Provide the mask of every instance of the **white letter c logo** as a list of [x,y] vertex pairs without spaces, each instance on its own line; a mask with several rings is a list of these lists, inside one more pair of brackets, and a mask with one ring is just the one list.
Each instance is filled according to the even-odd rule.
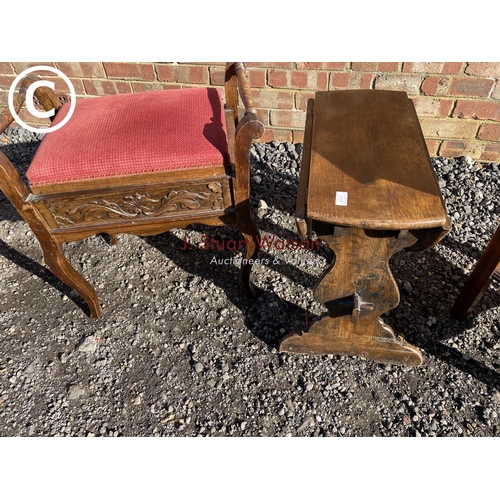
[[55,91],[55,86],[54,82],[41,80],[33,83],[28,87],[26,94],[26,104],[27,108],[31,115],[35,116],[39,118],[49,118],[55,114],[55,110],[54,109],[47,111],[39,111],[34,107],[33,100],[35,90],[40,87],[48,87]]
[[[8,99],[9,110],[16,121],[23,127],[30,131],[37,133],[47,133],[56,131],[67,123],[71,117],[75,109],[76,103],[76,93],[73,85],[67,76],[63,72],[58,69],[46,66],[35,66],[25,70],[16,77],[9,90]],[[56,125],[49,128],[37,128],[27,125],[18,115],[14,108],[14,92],[17,85],[25,75],[37,71],[48,71],[56,74],[62,78],[68,87],[70,94],[70,108],[64,119]],[[42,80],[32,83],[28,88],[26,94],[26,105],[28,110],[34,117],[45,118],[53,116],[56,113],[54,109],[48,111],[42,112],[35,109],[33,103],[33,98],[35,90],[41,86],[48,87],[54,90],[55,84],[49,81]]]

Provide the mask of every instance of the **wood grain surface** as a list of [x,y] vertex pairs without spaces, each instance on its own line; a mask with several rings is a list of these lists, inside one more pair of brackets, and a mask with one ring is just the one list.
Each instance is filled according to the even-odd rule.
[[[313,219],[353,227],[362,227],[372,229],[415,229],[448,225],[446,211],[413,104],[403,92],[369,90],[363,91],[317,92],[315,98],[308,195],[307,202],[307,216]],[[344,198],[345,205],[338,204],[337,193]]]

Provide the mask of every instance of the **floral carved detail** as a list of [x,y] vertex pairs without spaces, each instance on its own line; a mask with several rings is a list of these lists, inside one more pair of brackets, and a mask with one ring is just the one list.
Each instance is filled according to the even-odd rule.
[[218,195],[211,207],[211,210],[220,210],[224,209],[224,202],[222,192],[222,187],[220,183],[209,183],[207,186],[210,190]]
[[54,215],[60,227],[67,227],[79,222],[90,222],[106,218],[111,219],[121,218],[132,219],[144,217],[151,218],[158,217],[168,213],[183,210],[189,211],[204,208],[211,210],[224,209],[224,204],[221,183],[211,183],[205,186],[209,191],[192,192],[187,190],[171,191],[161,197],[154,197],[149,194],[136,194],[125,196],[120,201],[112,201],[104,199],[93,201],[74,207],[64,209],[64,216],[60,215],[62,206],[52,205],[51,210],[59,213]]

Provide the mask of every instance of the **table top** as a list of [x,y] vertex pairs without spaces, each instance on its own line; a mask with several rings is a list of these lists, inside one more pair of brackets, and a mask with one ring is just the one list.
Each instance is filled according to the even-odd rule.
[[309,129],[309,145],[305,139],[304,151],[309,175],[301,176],[300,183],[307,182],[307,218],[350,227],[363,227],[369,229],[417,229],[448,226],[449,221],[437,180],[427,149],[413,103],[404,92],[376,90],[348,90],[316,93],[312,111],[307,112],[306,137]]

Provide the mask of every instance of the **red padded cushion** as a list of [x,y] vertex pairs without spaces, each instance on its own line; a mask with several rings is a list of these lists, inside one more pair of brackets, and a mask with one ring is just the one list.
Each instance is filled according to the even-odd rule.
[[[32,186],[82,180],[209,166],[222,165],[227,161],[227,140],[221,95],[217,88],[194,88],[192,89],[168,90],[92,98],[77,101],[73,116],[62,128],[44,137],[26,174]],[[51,126],[58,124],[67,114],[69,107],[69,102],[60,109]]]

